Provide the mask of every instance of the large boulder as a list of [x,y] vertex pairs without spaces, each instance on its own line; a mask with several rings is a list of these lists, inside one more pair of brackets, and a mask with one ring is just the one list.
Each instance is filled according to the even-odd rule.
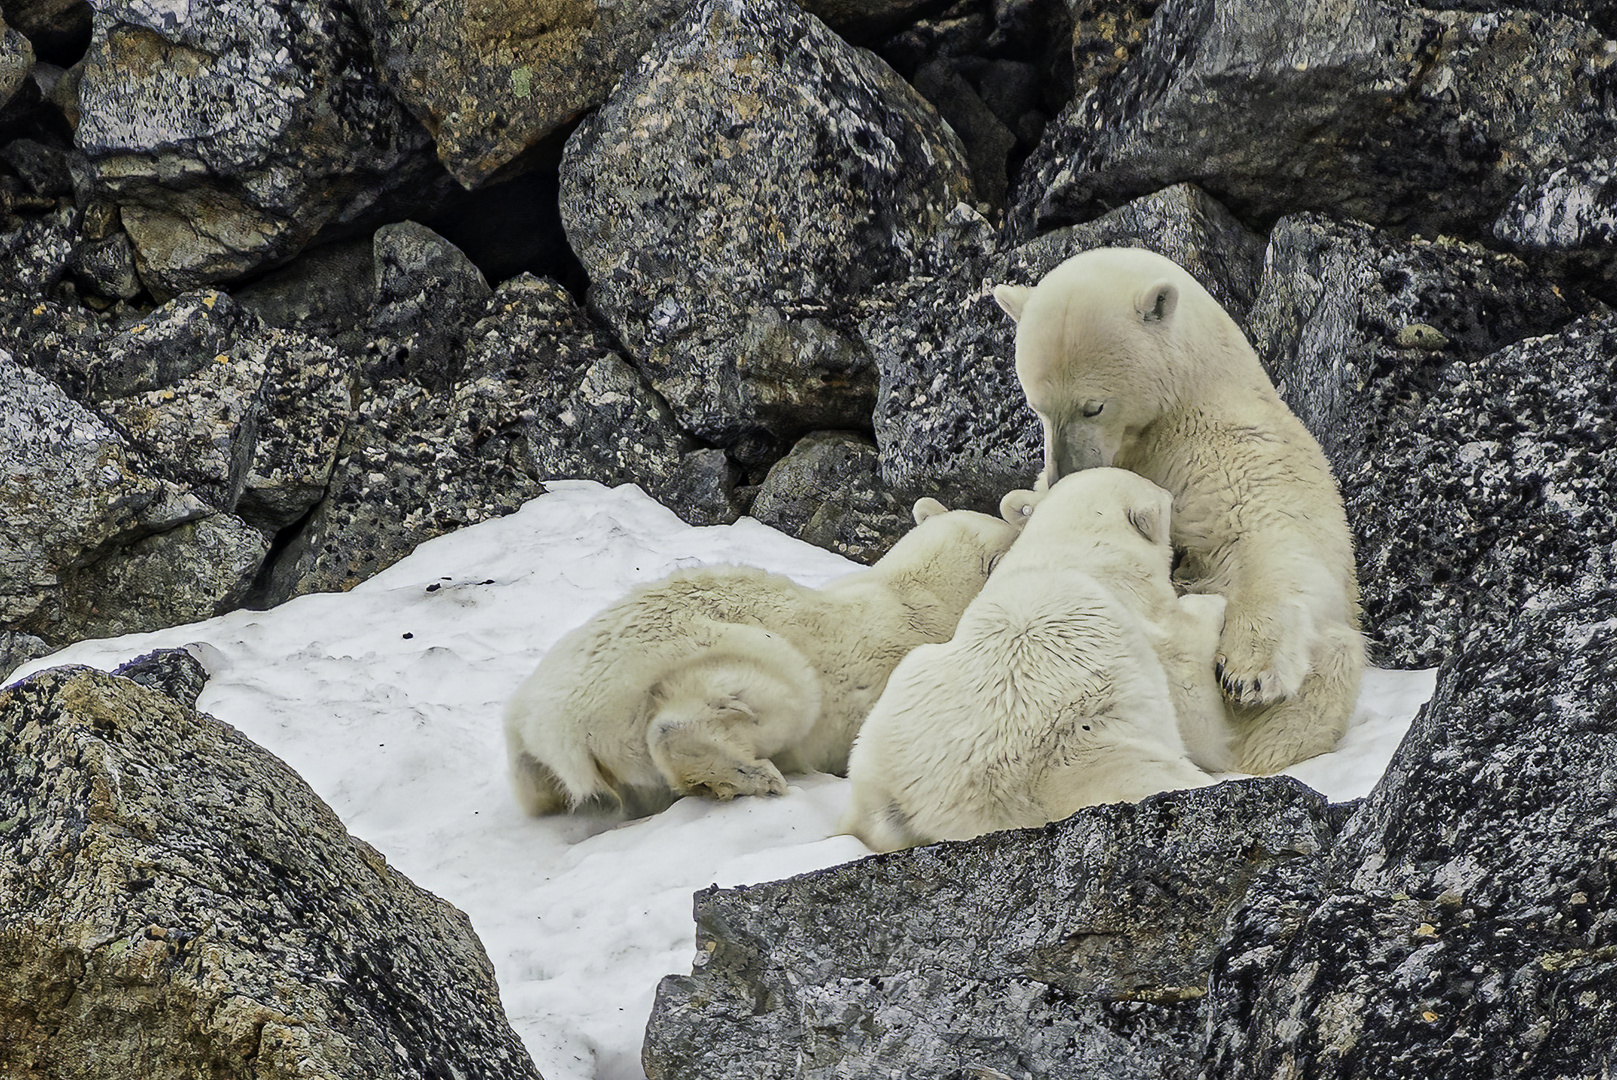
[[1122,66],[1072,106],[1052,128],[1022,177],[1016,217],[1023,231],[1078,221],[1175,180],[1194,179],[1237,212],[1263,218],[1303,209],[1327,209],[1372,223],[1416,227],[1431,233],[1484,229],[1558,170],[1612,144],[1617,117],[1607,85],[1615,58],[1602,31],[1564,15],[1508,9],[1487,13],[1427,10],[1405,0],[1332,0],[1300,7],[1275,0],[1167,0],[1156,12],[1144,41]]
[[1333,843],[1334,818],[1319,796],[1289,780],[1259,780],[1155,797],[1143,803],[1089,808],[1058,824],[878,856],[777,883],[696,894],[697,952],[693,974],[663,979],[647,1030],[643,1061],[650,1080],[744,1074],[751,1077],[902,1076],[909,1078],[1104,1076],[1111,1080],[1193,1076],[1202,1041],[1199,1010],[1226,917],[1255,881],[1287,868],[1321,867]]
[[335,815],[286,765],[224,724],[134,680],[184,688],[198,681],[168,670],[186,659],[155,657],[126,670],[130,679],[77,668],[47,670],[0,694],[0,920],[0,1073],[17,1078],[210,1077],[273,1080],[326,1076],[537,1079],[537,1073],[503,1015],[491,965],[464,915],[395,872],[377,852],[349,835]]
[[1146,246],[1174,259],[1196,276],[1241,322],[1257,292],[1263,249],[1261,240],[1193,185],[1180,185],[1138,200],[1085,225],[1058,230],[1003,251],[984,221],[968,213],[958,213],[927,251],[927,272],[879,289],[866,305],[861,335],[879,364],[880,380],[874,420],[883,480],[906,499],[932,494],[948,504],[995,512],[1004,491],[1030,485],[1042,463],[1042,435],[1014,372],[1014,323],[996,306],[990,291],[995,283],[1033,284],[1062,261],[1082,251],[1099,246]]
[[377,80],[365,41],[345,6],[325,0],[157,6],[130,0],[96,4],[94,34],[78,86],[77,146],[89,157],[91,190],[119,205],[143,281],[161,299],[195,287],[226,282],[289,259],[322,232],[353,228],[369,218],[434,201],[442,189],[429,135]]
[[0,107],[4,106],[24,84],[34,60],[33,49],[27,38],[0,18]]
[[590,276],[592,302],[693,435],[736,450],[751,465],[778,456],[782,441],[812,428],[860,427],[868,421],[875,383],[874,366],[852,327],[854,305],[880,283],[906,276],[918,247],[970,188],[958,141],[927,104],[884,63],[842,41],[786,0],[704,0],[666,34],[568,142],[562,168],[562,210],[568,236]]
[[752,517],[785,533],[864,563],[876,562],[914,523],[910,506],[884,485],[879,474],[879,454],[872,441],[850,432],[814,432],[798,441],[789,452],[772,466],[754,496],[749,512]]
[[688,8],[687,0],[533,0],[515,5],[478,0],[363,0],[354,7],[374,50],[378,69],[390,90],[433,135],[441,161],[464,187],[477,187],[547,136],[599,105],[659,33]]

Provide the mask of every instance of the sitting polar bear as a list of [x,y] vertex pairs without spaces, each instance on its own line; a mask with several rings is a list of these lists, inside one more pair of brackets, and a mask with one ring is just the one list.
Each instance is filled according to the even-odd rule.
[[[1221,757],[1226,714],[1212,672],[1224,601],[1215,595],[1178,597],[1170,581],[1169,494],[1138,476],[1118,469],[1099,469],[1066,478],[1039,500],[1022,534],[963,616],[951,642],[917,647],[899,664],[859,735],[850,757],[851,803],[841,827],[877,851],[1060,820],[1084,805],[1136,800],[1157,792],[1211,784],[1212,778],[1191,760],[1181,726],[1212,759]],[[1006,517],[1014,514],[1019,492],[1006,497]]]
[[1180,554],[1175,581],[1188,592],[1223,594],[1228,604],[1217,660],[1219,676],[1243,736],[1239,762],[1245,771],[1265,774],[1332,749],[1345,731],[1358,695],[1365,659],[1353,551],[1341,499],[1321,447],[1280,399],[1243,334],[1221,306],[1183,269],[1160,255],[1137,249],[1096,249],[1073,257],[1049,272],[1035,288],[1001,285],[993,290],[997,301],[1016,322],[1016,369],[1027,398],[1044,425],[1046,483],[1080,469],[1113,465],[1139,473],[1173,493],[1173,544]]
[[962,612],[1017,534],[1018,526],[983,513],[947,510],[934,499],[920,499],[913,509],[917,525],[877,563],[815,590],[778,575],[738,565],[684,570],[635,591],[559,641],[509,701],[504,717],[513,788],[520,803],[531,814],[554,813],[600,799],[634,810],[657,809],[677,794],[707,794],[718,798],[786,792],[782,770],[845,772],[853,738],[897,662],[917,644],[948,640]]

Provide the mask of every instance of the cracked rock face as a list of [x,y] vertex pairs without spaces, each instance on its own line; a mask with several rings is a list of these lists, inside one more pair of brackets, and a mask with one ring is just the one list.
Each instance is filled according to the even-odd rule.
[[774,443],[813,428],[858,427],[869,415],[876,376],[870,358],[853,329],[853,304],[879,282],[903,277],[923,239],[970,190],[959,142],[925,101],[873,55],[852,48],[785,0],[704,0],[668,32],[568,142],[562,169],[562,211],[569,240],[592,278],[591,306],[604,316],[689,432],[726,447],[751,439]]
[[379,84],[358,28],[342,6],[322,0],[273,0],[267,3],[211,3],[178,7],[115,0],[97,5],[92,41],[79,85],[76,142],[90,162],[95,187],[104,198],[119,204],[142,281],[161,299],[195,287],[226,282],[293,256],[325,229],[360,223],[369,215],[434,198],[430,137]]
[[49,1076],[73,1080],[119,1075],[302,1078],[313,1076],[422,1077],[430,1073],[486,1080],[539,1077],[500,1009],[492,968],[463,913],[411,884],[370,847],[350,837],[337,817],[286,765],[227,726],[134,679],[188,694],[197,683],[196,665],[150,658],[123,678],[79,668],[54,668],[0,693],[0,889],[8,901],[0,943],[0,1071],[9,1076]]

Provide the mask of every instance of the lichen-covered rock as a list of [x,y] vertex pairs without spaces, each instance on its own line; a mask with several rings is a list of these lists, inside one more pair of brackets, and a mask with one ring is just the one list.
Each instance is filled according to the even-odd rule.
[[118,666],[112,673],[164,694],[193,710],[209,677],[207,670],[188,649],[166,648],[143,654]]
[[371,216],[436,199],[441,190],[429,135],[378,82],[362,35],[343,5],[322,0],[156,6],[134,0],[97,3],[94,32],[78,88],[77,144],[90,160],[92,187],[120,207],[142,280],[160,299],[202,286],[230,281],[291,257],[327,228],[351,227]]
[[9,630],[0,630],[0,683],[4,680],[9,673],[28,661],[47,654],[52,651],[48,644],[36,636]]
[[23,85],[34,62],[33,49],[27,38],[0,17],[0,107],[4,106]]
[[375,304],[370,317],[371,332],[391,339],[385,354],[367,367],[369,379],[402,374],[432,388],[445,388],[459,376],[465,336],[470,323],[480,314],[492,291],[480,271],[460,250],[433,231],[415,222],[406,222],[380,227],[373,236],[373,255]]
[[605,317],[688,431],[720,446],[761,439],[764,452],[735,451],[751,465],[779,441],[811,428],[858,427],[869,414],[876,377],[870,357],[852,330],[852,306],[881,282],[905,276],[922,241],[970,188],[958,140],[919,96],[878,59],[843,42],[786,0],[704,0],[664,35],[609,99],[569,140],[562,168],[562,210],[568,236],[590,276],[592,306]]
[[0,351],[0,628],[21,630],[55,642],[81,635],[63,609],[63,573],[91,564],[111,550],[206,516],[210,509],[200,500],[172,483],[143,474],[132,466],[124,441],[103,420],[69,399],[62,390]]
[[[1382,781],[1348,824],[1337,844],[1317,902],[1271,913],[1271,929],[1261,937],[1232,940],[1214,971],[1215,987],[1231,973],[1242,991],[1209,1029],[1222,1076],[1237,1080],[1302,1076],[1388,1080],[1494,1077],[1572,1078],[1599,1074],[1617,1042],[1617,920],[1611,900],[1611,868],[1617,861],[1617,804],[1612,797],[1612,762],[1617,754],[1617,604],[1604,578],[1571,600],[1519,606],[1481,605],[1439,672],[1436,695],[1417,719]],[[1532,526],[1512,532],[1512,544],[1538,540]],[[1274,892],[1258,888],[1251,897],[1274,900]]]
[[50,290],[62,280],[72,263],[77,234],[79,215],[75,208],[67,206],[41,214],[17,219],[17,227],[0,235],[0,290],[20,296],[38,296]]
[[1058,230],[1002,253],[995,253],[993,234],[974,216],[960,213],[927,254],[927,272],[879,290],[866,307],[861,334],[879,364],[880,381],[874,421],[883,480],[906,499],[932,494],[948,504],[994,512],[1004,491],[1030,485],[1042,463],[1042,438],[1037,419],[1027,405],[1014,371],[1014,325],[994,303],[990,287],[1001,282],[1032,284],[1071,255],[1099,246],[1147,246],[1182,263],[1242,322],[1258,288],[1263,242],[1195,186],[1180,185],[1134,202],[1085,225]]
[[781,882],[696,895],[697,953],[693,975],[663,979],[647,1031],[643,1062],[651,1080],[743,1074],[760,1078],[882,1075],[912,1078],[1105,1076],[1114,1080],[1194,1076],[1202,1040],[1198,1010],[1226,915],[1255,878],[1283,864],[1318,862],[1327,856],[1333,839],[1330,817],[1319,796],[1288,780],[1262,780],[1160,796],[1142,803],[1089,808],[1060,823],[880,856]]
[[20,1078],[209,1077],[274,1080],[324,1076],[537,1080],[537,1074],[501,1010],[492,968],[464,915],[396,873],[375,850],[350,837],[332,811],[283,763],[229,727],[137,682],[79,667],[39,673],[0,694],[0,979],[0,1073]]
[[908,505],[888,489],[879,476],[879,452],[867,438],[847,432],[816,432],[804,437],[769,470],[750,507],[750,516],[793,536],[867,564],[879,559],[914,523]]
[[1174,180],[1194,179],[1237,212],[1262,218],[1302,209],[1322,209],[1378,224],[1408,225],[1432,233],[1487,227],[1524,183],[1562,164],[1584,160],[1590,148],[1609,147],[1617,127],[1609,86],[1614,62],[1605,34],[1569,17],[1507,9],[1487,13],[1427,10],[1402,0],[1332,0],[1300,7],[1261,0],[1167,0],[1157,11],[1143,42],[1126,63],[1054,123],[1022,182],[1017,219],[1024,233],[1078,220]]
[[486,0],[363,0],[354,7],[375,51],[378,69],[389,88],[433,134],[441,161],[464,187],[475,187],[540,141],[601,103],[621,76],[688,5],[682,0],[533,0],[520,4],[491,3]]
[[467,331],[464,370],[452,387],[434,391],[409,378],[387,380],[370,390],[345,434],[330,489],[304,532],[292,543],[273,571],[269,597],[276,601],[305,592],[346,589],[409,553],[418,543],[458,527],[509,513],[542,491],[545,479],[582,478],[611,483],[635,482],[680,510],[687,509],[671,496],[689,445],[662,401],[558,284],[524,275],[505,284],[487,301],[487,314]]

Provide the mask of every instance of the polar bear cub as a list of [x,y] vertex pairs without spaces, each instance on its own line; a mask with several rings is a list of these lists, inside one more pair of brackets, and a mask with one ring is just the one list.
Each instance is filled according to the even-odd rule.
[[[1139,476],[1118,469],[1096,469],[1065,478],[1040,498],[1024,492],[1006,496],[1006,515],[1012,518],[1018,497],[1037,502],[1021,536],[964,614],[951,642],[918,647],[899,664],[857,738],[850,759],[852,798],[842,827],[877,851],[1059,820],[1085,805],[1135,800],[1157,792],[1209,784],[1213,779],[1192,761],[1180,729],[1175,695],[1202,711],[1184,720],[1211,759],[1222,755],[1224,711],[1212,670],[1224,605],[1218,596],[1178,596],[1170,583],[1169,494]],[[1171,680],[1163,656],[1179,668]]]
[[512,784],[517,800],[531,814],[559,813],[594,799],[640,811],[658,808],[680,793],[720,797],[785,793],[782,770],[846,772],[848,752],[861,723],[899,661],[914,645],[947,640],[964,610],[1019,531],[1011,522],[973,511],[948,511],[934,499],[920,499],[913,508],[916,525],[876,565],[849,574],[817,590],[755,568],[725,565],[681,571],[636,591],[559,640],[510,700],[504,716]]
[[1186,592],[1222,594],[1228,605],[1216,665],[1242,735],[1241,768],[1264,774],[1332,749],[1346,729],[1357,699],[1365,661],[1352,542],[1340,495],[1321,447],[1279,397],[1243,333],[1221,306],[1191,275],[1167,258],[1141,249],[1096,249],[1075,256],[1050,271],[1035,287],[999,285],[993,294],[1016,323],[1016,370],[1028,401],[1043,424],[1047,482],[1096,465],[1134,470],[1173,493],[1173,542],[1181,555],[1175,579]]

